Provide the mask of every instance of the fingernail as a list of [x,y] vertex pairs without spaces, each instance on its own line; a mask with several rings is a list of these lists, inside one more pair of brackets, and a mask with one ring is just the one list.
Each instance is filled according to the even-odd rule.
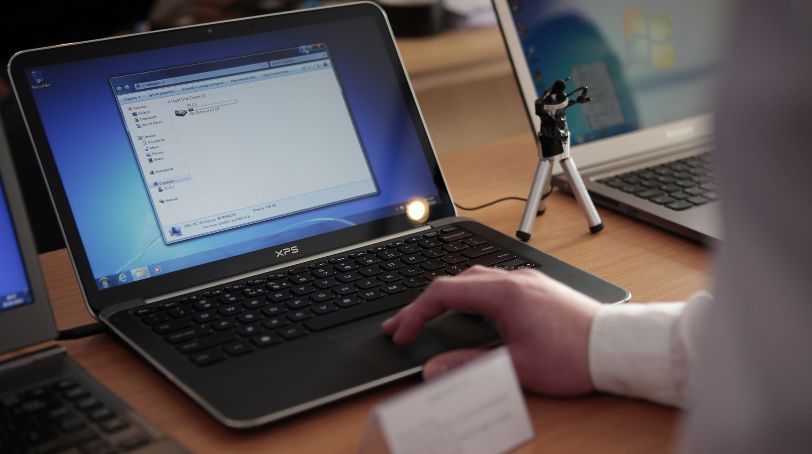
[[390,317],[382,323],[382,328],[384,329],[388,329],[392,325],[394,321],[394,317]]

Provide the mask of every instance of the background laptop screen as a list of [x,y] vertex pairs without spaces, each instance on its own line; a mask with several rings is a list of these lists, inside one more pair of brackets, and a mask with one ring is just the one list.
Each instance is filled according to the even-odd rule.
[[19,247],[2,185],[0,185],[0,266],[2,270],[0,274],[0,313],[10,308],[31,303],[32,298]]
[[718,64],[717,58],[724,30],[724,20],[727,1],[621,0],[592,1],[588,0],[559,1],[555,0],[511,0],[510,4],[515,24],[536,90],[539,95],[555,80],[572,76],[571,89],[586,83],[590,87],[591,103],[571,108],[568,117],[573,145],[653,126],[709,112],[714,98],[710,92]]
[[25,69],[98,289],[105,289],[395,215],[413,198],[438,199],[438,190],[418,134],[383,42],[368,39],[380,34],[373,18],[361,18],[324,24],[48,66]]

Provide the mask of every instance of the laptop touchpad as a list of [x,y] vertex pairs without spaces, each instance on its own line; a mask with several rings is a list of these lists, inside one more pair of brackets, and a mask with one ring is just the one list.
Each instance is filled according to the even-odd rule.
[[394,344],[389,336],[381,332],[380,323],[392,314],[383,314],[379,316],[372,317],[357,325],[352,325],[351,329],[343,330],[335,335],[335,339],[354,353],[359,354],[368,362],[389,372],[393,372],[422,365],[426,360],[440,353],[455,349],[481,347],[498,343],[500,338],[494,326],[476,315],[458,314],[446,314],[429,323],[414,342],[406,346],[401,347]]

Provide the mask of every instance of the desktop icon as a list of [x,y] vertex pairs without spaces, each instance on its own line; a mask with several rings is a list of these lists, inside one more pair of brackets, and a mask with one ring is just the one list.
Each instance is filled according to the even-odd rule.
[[137,112],[132,112],[132,116],[135,116],[133,117],[137,116]]
[[136,124],[137,128],[141,128],[141,125],[140,124]]
[[134,281],[135,280],[139,280],[144,279],[150,277],[149,273],[146,267],[140,267],[142,268],[137,268],[132,270],[131,273]]
[[99,279],[98,284],[101,289],[106,289],[110,287],[111,285],[109,278],[105,277],[103,277]]
[[34,81],[35,84],[40,84],[44,82],[44,78],[43,71],[41,70],[32,70],[31,72],[31,76]]
[[162,272],[162,269],[160,265],[153,265],[152,268],[153,273],[158,274]]
[[178,109],[176,110],[175,111],[175,116],[182,117],[188,114],[188,110],[182,109]]
[[174,226],[170,228],[170,236],[177,237],[178,237],[182,236],[182,232],[181,227],[177,226]]
[[120,283],[124,283],[128,281],[127,273],[123,272],[118,275],[118,282]]
[[154,161],[153,158],[148,158],[148,162],[151,163],[155,162]]

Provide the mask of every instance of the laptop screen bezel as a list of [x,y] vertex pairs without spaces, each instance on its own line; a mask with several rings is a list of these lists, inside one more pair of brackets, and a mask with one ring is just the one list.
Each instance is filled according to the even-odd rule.
[[[699,140],[709,139],[712,132],[713,114],[705,113],[666,123],[571,147],[571,155],[577,162],[581,169],[586,169],[591,166],[668,148],[685,143],[694,143]],[[541,121],[535,114],[536,90],[515,24],[508,0],[492,0],[497,19],[520,93],[524,103],[525,112],[535,138]],[[563,171],[558,167],[554,173],[558,174]]]
[[50,303],[41,270],[32,232],[26,214],[18,181],[14,169],[2,123],[0,123],[0,176],[8,209],[31,295],[33,302],[0,311],[0,354],[12,351],[26,346],[56,338],[57,332]]
[[[51,65],[221,39],[343,20],[367,17],[374,19],[384,45],[421,144],[434,182],[438,189],[439,203],[432,205],[429,217],[424,223],[455,215],[454,207],[423,119],[394,41],[394,36],[382,9],[369,1],[353,4],[247,18],[146,33],[24,51],[16,54],[9,63],[9,73],[54,204],[87,303],[94,315],[109,305],[136,299],[147,299],[280,264],[307,256],[320,254],[357,243],[415,228],[415,224],[402,215],[395,215],[375,221],[293,242],[283,243],[272,247],[103,290],[99,290],[50,147],[25,74],[26,68]],[[299,253],[279,258],[274,251],[296,245]]]

